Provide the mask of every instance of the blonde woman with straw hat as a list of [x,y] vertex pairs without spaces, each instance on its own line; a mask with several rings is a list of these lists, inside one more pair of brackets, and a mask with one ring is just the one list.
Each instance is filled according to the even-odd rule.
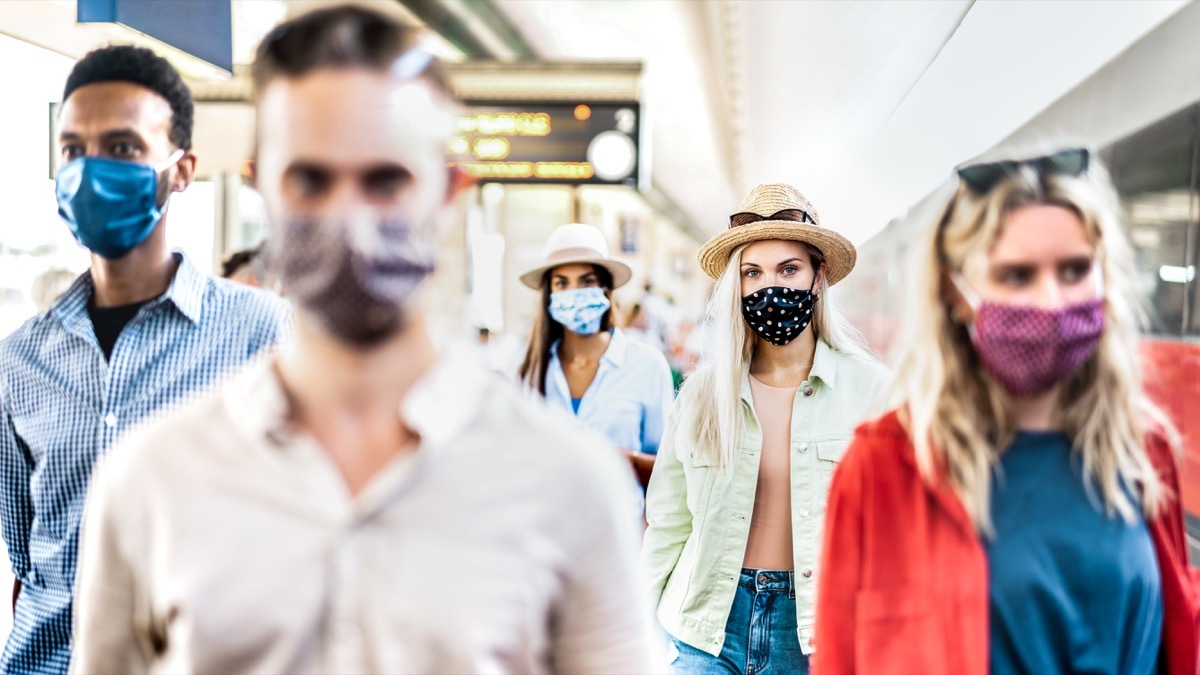
[[602,434],[626,453],[642,485],[648,480],[659,445],[665,417],[674,396],[673,381],[664,355],[647,345],[628,339],[615,324],[612,292],[632,279],[632,271],[626,264],[610,256],[607,242],[601,230],[583,223],[558,226],[548,239],[542,262],[521,274],[522,283],[540,293],[539,309],[519,375],[526,386],[544,396],[548,403],[577,418],[583,425]]
[[824,545],[825,572],[818,589],[816,672],[823,673],[1197,673],[1197,597],[1188,567],[1178,476],[1168,423],[1142,392],[1137,355],[1139,315],[1133,252],[1121,228],[1117,196],[1094,156],[1084,148],[1062,148],[1048,155],[966,165],[957,169],[957,186],[923,246],[922,264],[910,282],[912,337],[899,364],[894,412],[861,427],[831,487]]
[[821,224],[815,207],[790,185],[770,184],[757,186],[729,219],[729,228],[705,244],[698,255],[701,268],[717,282],[708,309],[709,332],[714,336],[696,373],[685,382],[669,420],[647,495],[647,529],[643,554],[659,620],[672,639],[671,667],[679,673],[806,673],[812,646],[819,541],[827,485],[858,424],[888,380],[887,370],[872,357],[827,294],[830,287],[852,272],[857,251],[846,238]]

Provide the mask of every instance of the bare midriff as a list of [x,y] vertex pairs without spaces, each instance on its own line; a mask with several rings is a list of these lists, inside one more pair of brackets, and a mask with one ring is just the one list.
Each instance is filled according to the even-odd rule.
[[762,432],[762,450],[754,505],[743,566],[750,568],[778,570],[790,570],[794,568],[792,538],[790,453],[791,443],[791,414],[797,387],[781,388],[768,386],[751,377],[750,384],[754,407]]

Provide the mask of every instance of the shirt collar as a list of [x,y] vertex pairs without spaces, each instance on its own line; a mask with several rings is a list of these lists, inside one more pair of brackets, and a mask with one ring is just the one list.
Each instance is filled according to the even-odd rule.
[[[809,375],[809,381],[818,380],[826,387],[834,389],[837,370],[837,353],[823,340],[817,337],[813,363]],[[748,360],[744,365],[743,370],[741,396],[746,402],[753,402],[749,381],[749,372],[750,364]]]
[[418,433],[423,444],[428,443],[439,447],[467,429],[481,407],[487,381],[486,371],[477,366],[474,359],[465,354],[449,353],[440,356],[437,362],[417,382],[401,404],[400,416],[407,426]]
[[813,364],[810,370],[810,379],[820,380],[822,384],[831,389],[835,387],[835,383],[837,371],[837,356],[830,346],[822,339],[817,338]]
[[178,263],[178,268],[170,286],[162,298],[166,300],[172,302],[181,313],[195,324],[199,324],[202,318],[204,297],[208,281],[208,277],[192,264],[188,258],[180,253],[172,253]]
[[[422,451],[444,445],[468,428],[481,407],[487,380],[486,372],[475,365],[472,359],[460,354],[440,355],[427,372],[419,378],[400,405],[399,416],[404,423],[418,434]],[[265,438],[274,446],[287,446],[297,433],[289,421],[290,404],[272,357],[264,358],[245,372],[244,377],[232,390],[230,413],[252,437]]]
[[602,356],[602,360],[606,360],[616,367],[620,367],[624,362],[627,351],[628,339],[620,329],[614,328],[612,334],[609,344]]
[[[161,301],[170,301],[186,318],[198,325],[202,317],[203,300],[208,280],[206,275],[193,265],[188,258],[177,252],[172,254],[178,265],[169,288],[160,298]],[[87,306],[94,292],[94,284],[90,271],[81,275],[68,289],[51,308],[51,313],[62,323],[69,326],[84,320],[87,316]]]
[[75,327],[87,319],[87,304],[93,293],[93,283],[90,272],[85,272],[76,279],[51,307],[50,313],[64,325],[69,328]]

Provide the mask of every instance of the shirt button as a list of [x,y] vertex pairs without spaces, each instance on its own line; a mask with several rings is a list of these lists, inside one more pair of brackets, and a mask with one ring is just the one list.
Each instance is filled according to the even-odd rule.
[[808,646],[813,647],[815,646],[815,639],[811,637],[808,641]]
[[800,452],[805,453],[803,452],[807,452],[808,448],[808,444],[806,443],[801,443],[799,447]]
[[810,515],[810,511],[805,508],[800,510],[800,515],[803,517],[807,517]]
[[116,427],[117,423],[117,418],[114,413],[109,412],[105,417],[104,420],[105,425],[111,428]]
[[805,569],[802,573],[803,577],[807,578],[811,578],[813,573],[811,569]]
[[811,387],[805,387],[803,391],[803,393],[805,397],[809,397],[813,395],[814,391]]
[[758,580],[759,584],[765,585],[766,584],[768,580],[766,575],[759,575]]

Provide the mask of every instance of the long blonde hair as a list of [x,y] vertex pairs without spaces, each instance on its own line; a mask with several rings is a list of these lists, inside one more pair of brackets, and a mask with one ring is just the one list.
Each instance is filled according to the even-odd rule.
[[1016,428],[1010,397],[994,380],[984,375],[965,326],[954,318],[947,294],[947,274],[986,264],[987,252],[998,239],[1006,215],[1018,207],[1037,204],[1062,206],[1074,212],[1082,221],[1093,247],[1105,293],[1105,331],[1093,356],[1065,380],[1060,399],[1066,432],[1082,455],[1085,480],[1095,480],[1107,509],[1131,520],[1137,512],[1122,486],[1136,493],[1147,516],[1155,514],[1166,494],[1145,450],[1145,433],[1158,428],[1176,448],[1179,440],[1167,418],[1143,393],[1138,356],[1138,329],[1146,320],[1135,290],[1135,267],[1132,249],[1122,229],[1119,202],[1106,173],[1093,156],[1090,168],[1082,176],[1040,175],[1024,165],[982,196],[961,183],[939,218],[914,272],[909,317],[910,331],[894,378],[891,401],[911,435],[921,475],[933,485],[944,478],[957,494],[978,531],[991,535],[990,502],[991,475],[1001,450],[1012,441]]
[[[699,367],[686,384],[694,394],[694,405],[683,407],[677,428],[694,448],[694,457],[702,463],[716,466],[723,472],[729,471],[733,464],[743,419],[741,391],[757,339],[741,315],[741,258],[749,243],[734,249],[724,272],[718,279],[708,303],[705,325],[709,339]],[[832,349],[873,359],[862,336],[829,299],[829,287],[824,274],[813,289],[817,295],[812,326],[816,339],[822,340]],[[826,259],[819,250],[804,242],[798,242],[808,251],[813,269],[818,271]]]

